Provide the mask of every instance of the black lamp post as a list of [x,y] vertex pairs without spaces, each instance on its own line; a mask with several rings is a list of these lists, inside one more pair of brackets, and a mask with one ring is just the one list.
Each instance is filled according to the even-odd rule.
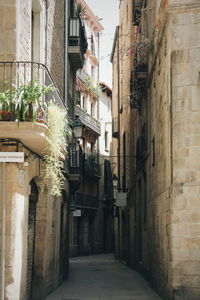
[[76,116],[73,127],[73,130],[75,138],[78,139],[82,138],[83,132],[83,124],[78,116]]
[[118,176],[117,178],[116,174],[113,174],[112,180],[113,184],[113,188],[116,189],[118,188]]

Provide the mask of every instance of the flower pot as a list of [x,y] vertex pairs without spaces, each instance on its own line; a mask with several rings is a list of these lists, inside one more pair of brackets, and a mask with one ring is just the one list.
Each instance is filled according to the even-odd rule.
[[41,107],[38,109],[37,122],[42,123],[44,123],[45,125],[46,121],[46,117],[43,109]]
[[7,110],[4,110],[0,112],[0,120],[3,121],[11,121],[12,117],[12,113],[11,112]]

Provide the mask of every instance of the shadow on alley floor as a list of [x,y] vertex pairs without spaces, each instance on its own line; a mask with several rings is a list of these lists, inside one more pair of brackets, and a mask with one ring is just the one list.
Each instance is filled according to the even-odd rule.
[[142,300],[156,300],[161,299],[150,287],[148,283],[136,272],[130,269],[116,260],[112,254],[105,254],[101,255],[97,255],[70,259],[70,267],[69,280],[65,281],[58,289],[46,298],[46,300],[131,300],[135,299]]

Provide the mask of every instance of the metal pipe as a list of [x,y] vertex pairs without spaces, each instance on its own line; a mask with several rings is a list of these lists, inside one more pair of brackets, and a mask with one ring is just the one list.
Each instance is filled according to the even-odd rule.
[[64,96],[65,106],[68,107],[68,75],[68,1],[65,1],[65,36],[64,41],[65,39],[64,48],[65,65],[64,76]]
[[2,225],[1,232],[1,273],[0,271],[1,277],[1,295],[0,299],[4,299],[5,278],[5,242],[6,224],[6,164],[4,161],[2,164],[2,194],[1,213],[1,227]]

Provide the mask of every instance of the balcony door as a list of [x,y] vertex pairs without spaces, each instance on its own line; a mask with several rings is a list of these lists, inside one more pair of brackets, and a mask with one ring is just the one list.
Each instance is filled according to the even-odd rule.
[[30,186],[31,192],[29,196],[29,201],[28,222],[28,235],[27,256],[27,281],[26,279],[27,285],[27,300],[31,299],[32,297],[33,289],[34,269],[34,263],[35,243],[35,235],[36,215],[36,209],[38,198],[38,192],[37,187],[33,179],[30,183]]

